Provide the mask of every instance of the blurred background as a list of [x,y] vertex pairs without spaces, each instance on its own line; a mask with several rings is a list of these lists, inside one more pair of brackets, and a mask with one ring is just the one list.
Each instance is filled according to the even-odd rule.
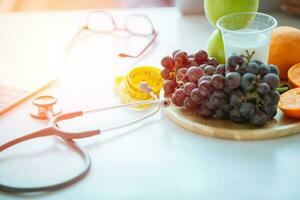
[[[23,11],[30,11],[53,10],[65,10],[84,9],[121,8],[130,8],[153,7],[164,7],[175,6],[184,14],[196,14],[203,13],[203,0],[108,0],[110,1],[104,0],[0,0],[0,12]],[[300,15],[300,0],[260,0],[260,10],[267,11],[281,10],[287,12]]]
[[166,6],[172,6],[171,0],[108,0],[110,1],[104,0],[0,0],[1,8],[2,6],[2,11],[6,10],[7,11],[21,11],[44,10],[53,10],[88,9],[111,8],[137,7],[143,7]]

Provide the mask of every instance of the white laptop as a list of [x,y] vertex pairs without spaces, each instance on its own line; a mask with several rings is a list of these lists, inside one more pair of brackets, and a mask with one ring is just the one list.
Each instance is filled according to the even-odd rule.
[[69,13],[65,15],[48,12],[44,13],[40,12],[34,13],[16,13],[0,14],[0,114],[12,107],[53,82],[62,72],[65,66],[65,49],[78,27],[68,23],[69,19],[72,19],[72,14]]

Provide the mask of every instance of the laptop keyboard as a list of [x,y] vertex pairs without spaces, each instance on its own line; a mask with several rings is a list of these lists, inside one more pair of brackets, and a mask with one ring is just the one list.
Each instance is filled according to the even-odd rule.
[[13,105],[17,102],[24,98],[28,93],[29,92],[18,89],[10,87],[4,86],[5,85],[0,85],[0,112],[7,109],[9,107]]

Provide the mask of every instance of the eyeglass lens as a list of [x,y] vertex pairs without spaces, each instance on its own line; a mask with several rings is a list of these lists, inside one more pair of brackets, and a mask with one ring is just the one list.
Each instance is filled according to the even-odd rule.
[[133,34],[140,35],[151,35],[153,32],[153,27],[151,22],[149,18],[143,15],[133,14],[128,16],[126,21],[125,23],[125,27],[127,30],[129,32]]
[[91,13],[88,17],[87,24],[87,26],[88,28],[93,31],[100,32],[111,32],[115,30],[116,29],[114,19],[108,14],[104,12],[101,11],[97,12],[99,11]]
[[[151,21],[147,16],[138,14],[133,14],[126,17],[124,24],[125,31],[126,30],[132,34],[137,35],[143,35],[145,36],[153,34],[153,26]],[[99,11],[100,12],[97,11],[90,14],[87,21],[87,25],[90,30],[98,32],[111,32],[117,29],[116,28],[115,22],[112,16],[105,12]]]

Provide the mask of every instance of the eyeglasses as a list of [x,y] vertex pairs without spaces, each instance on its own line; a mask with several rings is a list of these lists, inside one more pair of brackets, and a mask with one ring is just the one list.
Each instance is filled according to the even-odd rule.
[[[142,55],[151,45],[155,40],[158,34],[154,28],[153,24],[151,20],[148,16],[141,14],[131,14],[126,17],[125,22],[123,28],[117,27],[114,17],[108,13],[104,11],[100,10],[95,10],[88,14],[84,27],[81,28],[79,32],[85,29],[97,33],[112,33],[116,31],[123,31],[127,32],[132,35],[139,36],[152,36],[151,40],[147,44],[140,52],[135,55],[132,55],[124,53],[119,53],[118,57],[125,57],[136,58]],[[76,34],[72,40],[73,41],[78,34]]]

